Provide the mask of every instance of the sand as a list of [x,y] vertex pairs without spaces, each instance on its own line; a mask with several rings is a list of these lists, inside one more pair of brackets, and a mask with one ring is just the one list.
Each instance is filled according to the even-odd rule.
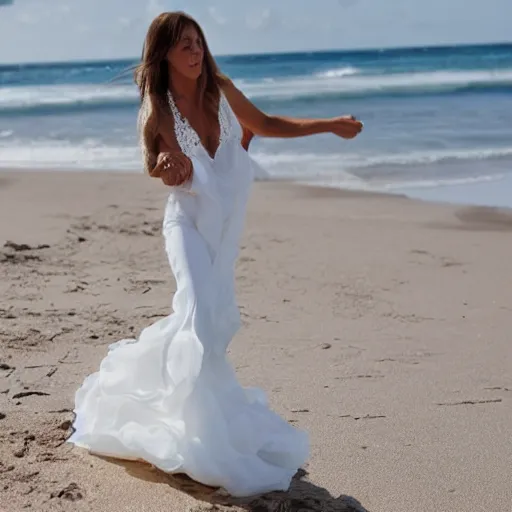
[[237,289],[244,325],[230,347],[230,357],[243,384],[262,386],[268,393],[272,406],[288,420],[311,432],[311,458],[288,492],[237,501],[182,477],[171,477],[142,464],[98,458],[64,442],[69,433],[74,392],[86,375],[96,370],[108,344],[134,334],[154,320],[169,313],[174,286],[159,233],[167,188],[159,182],[140,175],[116,173],[2,172],[0,176],[0,506],[2,512],[36,511],[193,512],[206,511],[336,511],[405,512],[512,511],[512,213],[506,210],[416,202],[407,198],[305,188],[279,183],[255,183],[237,269]]

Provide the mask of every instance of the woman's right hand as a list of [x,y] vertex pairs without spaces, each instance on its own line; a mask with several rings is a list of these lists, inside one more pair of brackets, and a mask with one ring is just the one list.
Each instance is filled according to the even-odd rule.
[[154,174],[159,176],[166,185],[171,186],[180,186],[187,182],[192,178],[193,170],[193,166],[191,161],[187,156],[180,152],[163,152],[158,155],[157,164],[154,170]]

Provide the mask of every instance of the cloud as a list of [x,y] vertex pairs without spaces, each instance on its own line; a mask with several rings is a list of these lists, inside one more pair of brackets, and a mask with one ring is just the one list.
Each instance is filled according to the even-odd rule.
[[176,1],[164,0],[148,0],[146,8],[146,20],[149,22],[153,20],[157,16],[162,13],[179,9],[179,6],[176,6]]
[[276,15],[275,15],[269,7],[258,12],[249,14],[246,18],[246,24],[249,29],[257,31],[262,31],[267,30],[278,24],[278,19]]
[[13,4],[14,2],[14,0],[0,0],[0,7],[4,6],[8,6]]
[[217,25],[224,25],[228,22],[227,18],[220,13],[216,7],[210,6],[208,9],[208,13],[213,20]]
[[123,17],[118,18],[118,23],[121,28],[130,27],[135,24],[136,20],[126,17],[123,16]]
[[147,3],[146,10],[146,14],[149,19],[151,19],[155,17],[161,13],[165,11],[164,5],[162,4],[161,0],[151,0]]
[[348,8],[353,6],[359,3],[359,0],[338,0],[338,2],[341,7]]

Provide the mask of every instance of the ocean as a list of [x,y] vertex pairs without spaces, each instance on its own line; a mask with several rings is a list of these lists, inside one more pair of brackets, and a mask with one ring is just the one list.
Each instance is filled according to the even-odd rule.
[[[365,129],[358,139],[347,141],[328,134],[296,139],[255,139],[249,151],[263,168],[259,179],[282,179],[315,185],[398,193],[430,200],[512,207],[512,48],[512,44],[410,48],[355,51],[330,51],[217,57],[219,66],[257,106],[270,113],[301,117],[326,117],[352,113],[364,122]],[[0,167],[9,169],[116,170],[142,172],[136,129],[138,95],[130,72],[119,78],[126,69],[136,63],[135,59],[94,62],[70,62],[54,64],[25,64],[0,66]]]

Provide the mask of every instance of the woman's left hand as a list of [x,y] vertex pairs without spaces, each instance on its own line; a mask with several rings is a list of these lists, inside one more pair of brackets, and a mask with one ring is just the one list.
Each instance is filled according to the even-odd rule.
[[342,117],[333,118],[331,121],[332,126],[331,128],[331,132],[340,137],[347,139],[351,139],[355,137],[362,131],[363,127],[363,123],[355,118],[354,116],[340,116]]

